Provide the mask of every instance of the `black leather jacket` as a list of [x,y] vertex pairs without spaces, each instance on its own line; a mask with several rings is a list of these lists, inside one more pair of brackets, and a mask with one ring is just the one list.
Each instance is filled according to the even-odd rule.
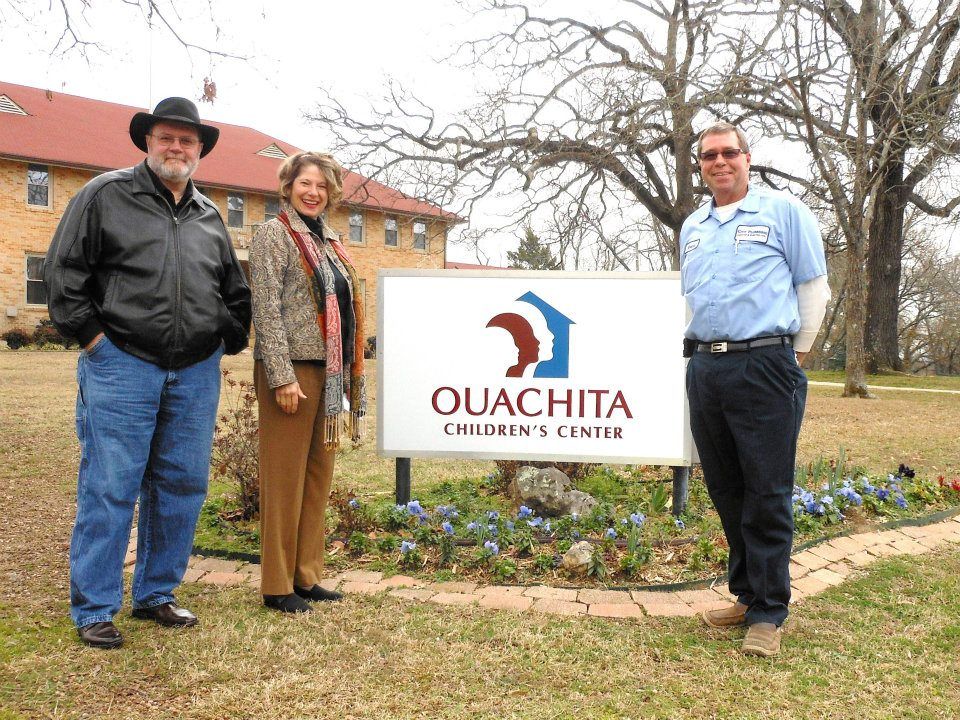
[[86,345],[102,330],[118,348],[165,369],[179,369],[209,357],[223,340],[227,354],[235,354],[247,346],[251,313],[249,287],[217,208],[190,184],[185,192],[193,194],[176,212],[157,190],[144,163],[132,168],[105,173],[90,181],[69,203],[47,253],[44,271],[50,317],[60,332]]

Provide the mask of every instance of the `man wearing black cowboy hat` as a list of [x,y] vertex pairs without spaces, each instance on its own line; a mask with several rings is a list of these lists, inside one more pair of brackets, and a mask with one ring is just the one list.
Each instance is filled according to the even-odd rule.
[[70,201],[47,253],[44,271],[50,317],[63,335],[76,338],[83,348],[78,361],[77,432],[82,452],[78,476],[77,513],[71,545],[71,615],[82,641],[97,648],[118,647],[123,639],[112,620],[123,602],[122,570],[135,504],[139,498],[137,557],[132,586],[133,616],[180,628],[196,624],[198,618],[177,604],[173,593],[185,573],[198,514],[206,492],[211,446],[219,395],[221,354],[236,354],[247,345],[250,314],[250,290],[216,206],[197,191],[190,179],[202,158],[215,147],[220,130],[201,123],[194,103],[177,97],[161,100],[153,113],[138,112],[130,122],[130,139],[148,155],[141,165],[96,176]]

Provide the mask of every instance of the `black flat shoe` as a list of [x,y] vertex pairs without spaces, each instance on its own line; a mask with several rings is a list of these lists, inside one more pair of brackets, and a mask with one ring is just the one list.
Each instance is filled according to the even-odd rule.
[[338,601],[343,598],[343,594],[336,591],[327,590],[317,584],[310,588],[303,588],[294,586],[295,594],[309,601]]
[[151,620],[164,627],[188,627],[196,625],[198,621],[197,617],[187,609],[180,607],[174,602],[170,602],[151,607],[133,609],[132,614],[133,618]]
[[123,637],[112,621],[101,622],[93,623],[77,628],[78,635],[83,642],[88,645],[100,649],[111,649],[120,647],[123,642]]
[[277,610],[283,613],[303,613],[310,612],[312,608],[306,601],[302,599],[295,593],[285,595],[262,595],[263,603],[266,607]]

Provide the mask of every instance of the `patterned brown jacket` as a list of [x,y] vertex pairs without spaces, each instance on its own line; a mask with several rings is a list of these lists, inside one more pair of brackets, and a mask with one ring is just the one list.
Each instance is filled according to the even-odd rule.
[[[311,294],[297,247],[280,220],[272,219],[259,227],[252,241],[249,256],[254,326],[255,330],[254,359],[263,361],[269,387],[275,388],[298,380],[291,361],[325,360],[325,345],[317,319],[317,307]],[[312,234],[289,203],[281,202],[281,210],[285,210],[293,230],[318,238]],[[349,277],[329,243],[324,242],[322,246],[328,258],[338,266],[344,276]],[[324,224],[325,235],[332,236],[333,232]]]

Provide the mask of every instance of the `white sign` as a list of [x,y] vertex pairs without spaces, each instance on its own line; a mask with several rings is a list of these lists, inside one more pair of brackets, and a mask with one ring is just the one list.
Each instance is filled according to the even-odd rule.
[[458,457],[690,465],[692,449],[685,396],[682,340],[687,308],[680,290],[679,273],[575,273],[519,271],[456,271],[388,269],[378,272],[378,453],[388,457]]

